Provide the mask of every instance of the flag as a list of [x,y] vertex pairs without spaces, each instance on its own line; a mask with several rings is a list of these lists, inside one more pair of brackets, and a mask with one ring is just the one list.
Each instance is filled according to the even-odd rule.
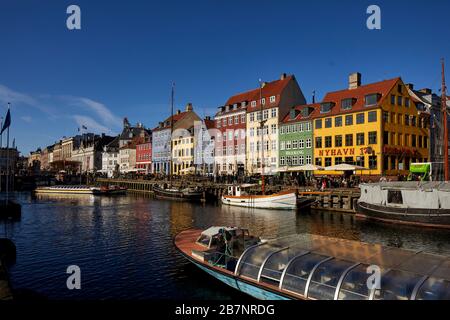
[[10,110],[8,109],[4,123],[2,128],[0,134],[4,134],[2,133],[10,126],[11,122]]
[[83,125],[82,124],[82,129],[87,130],[87,127]]

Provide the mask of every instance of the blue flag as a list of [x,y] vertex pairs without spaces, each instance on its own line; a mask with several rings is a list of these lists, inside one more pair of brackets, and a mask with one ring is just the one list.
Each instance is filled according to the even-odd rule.
[[6,116],[5,121],[1,130],[0,134],[4,134],[2,133],[10,126],[11,122],[10,110],[9,111],[9,108]]

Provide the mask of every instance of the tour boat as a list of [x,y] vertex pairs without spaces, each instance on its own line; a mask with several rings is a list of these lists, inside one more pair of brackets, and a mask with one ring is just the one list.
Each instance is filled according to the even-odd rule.
[[57,185],[59,186],[41,187],[36,188],[34,192],[37,194],[83,194],[98,195],[103,193],[100,188],[87,186],[83,185]]
[[245,190],[254,186],[255,185],[235,185],[228,187],[228,194],[222,196],[221,200],[223,204],[228,205],[252,208],[269,209],[280,209],[293,210],[297,208],[297,195],[295,190],[287,190],[272,194],[254,195]]
[[153,189],[155,197],[159,199],[171,200],[182,201],[199,201],[203,199],[203,191],[197,188],[178,188],[172,187],[167,184],[162,185],[153,185]]
[[394,182],[363,184],[360,185],[361,195],[358,201],[357,210],[357,217],[386,222],[444,228],[450,228],[450,184],[443,182],[414,182]]
[[409,250],[309,234],[300,234],[272,240],[261,240],[250,235],[248,230],[234,227],[212,227],[205,230],[192,229],[181,232],[174,238],[174,245],[184,257],[202,270],[231,287],[258,299],[271,300],[289,300],[293,299],[310,300],[450,300],[450,257]]

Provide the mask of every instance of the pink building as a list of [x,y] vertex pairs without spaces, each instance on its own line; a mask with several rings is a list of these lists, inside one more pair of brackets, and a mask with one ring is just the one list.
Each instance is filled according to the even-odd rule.
[[147,174],[152,172],[152,145],[151,141],[148,142],[140,143],[136,145],[136,169],[143,169],[142,173],[143,173]]

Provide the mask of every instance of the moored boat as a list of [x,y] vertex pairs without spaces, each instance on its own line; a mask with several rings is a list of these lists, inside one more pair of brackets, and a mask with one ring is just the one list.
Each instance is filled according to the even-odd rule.
[[166,184],[161,186],[159,185],[153,185],[153,189],[155,197],[159,199],[171,200],[180,201],[201,201],[203,198],[203,191],[197,188],[178,188],[172,187]]
[[98,195],[103,193],[100,189],[101,188],[87,186],[83,185],[57,185],[59,186],[42,187],[38,187],[33,191],[37,194],[83,194]]
[[360,185],[361,195],[357,205],[357,217],[384,222],[441,228],[450,228],[450,184],[443,182],[385,182],[387,183],[363,184]]
[[[174,244],[183,256],[202,270],[228,285],[240,291],[259,299],[276,300],[300,299],[305,300],[444,300],[450,299],[450,257],[416,251],[308,234],[302,234],[271,240],[262,241],[258,238],[251,236],[246,229],[227,227],[212,227],[205,230],[192,229],[181,232],[174,238]],[[372,282],[374,272],[379,274],[379,280]]]
[[295,190],[290,190],[282,191],[277,193],[257,195],[258,194],[250,194],[247,190],[255,185],[234,185],[228,187],[228,194],[222,196],[221,200],[223,204],[228,205],[252,208],[269,209],[278,209],[293,210],[297,208],[297,194]]

